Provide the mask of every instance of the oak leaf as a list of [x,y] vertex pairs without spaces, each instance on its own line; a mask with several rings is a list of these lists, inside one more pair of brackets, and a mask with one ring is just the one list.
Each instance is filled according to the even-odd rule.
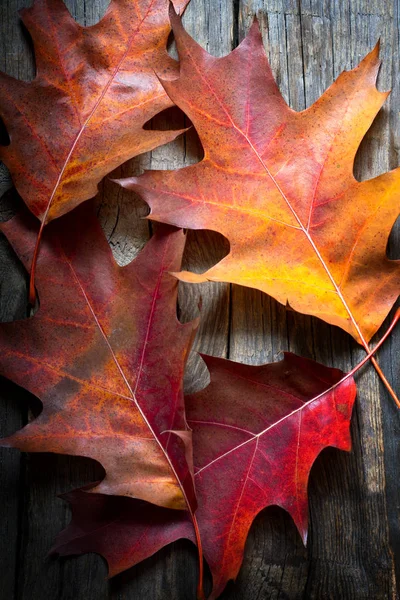
[[307,110],[296,112],[287,106],[275,82],[265,54],[258,26],[255,22],[245,40],[230,54],[222,58],[211,57],[185,31],[173,10],[171,16],[180,59],[180,78],[162,82],[170,97],[191,119],[204,146],[204,159],[197,164],[174,171],[150,171],[138,178],[120,180],[120,184],[139,193],[151,207],[151,219],[186,228],[216,230],[230,241],[230,254],[204,274],[180,272],[179,279],[190,282],[225,281],[259,289],[300,312],[316,316],[347,331],[368,350],[368,342],[380,326],[397,298],[400,286],[400,265],[385,256],[388,236],[399,211],[400,187],[400,168],[362,183],[353,176],[353,163],[359,144],[388,95],[376,89],[375,82],[379,66],[378,46],[352,71],[342,73],[334,84]]
[[[278,505],[290,513],[304,541],[307,536],[308,511],[307,488],[311,467],[321,451],[329,445],[348,451],[351,445],[349,426],[356,390],[354,380],[350,377],[341,382],[344,375],[340,370],[328,368],[313,361],[287,353],[281,362],[256,367],[203,355],[211,376],[211,383],[204,390],[186,397],[186,411],[189,425],[193,431],[196,491],[199,505],[197,515],[205,556],[213,576],[213,590],[211,598],[216,598],[223,590],[228,580],[236,578],[241,565],[246,538],[253,520],[262,509],[270,505]],[[79,490],[66,496],[73,506],[72,524],[56,539],[55,552],[64,555],[93,551],[102,554],[108,562],[111,577],[149,556],[165,545],[182,537],[195,540],[186,516],[159,509],[148,506],[139,524],[138,506],[115,498],[91,497]]]
[[[0,73],[0,112],[10,136],[10,146],[0,148],[0,157],[10,170],[15,186],[32,212],[45,223],[65,213],[97,193],[97,185],[106,174],[130,158],[174,139],[181,132],[145,130],[143,126],[155,115],[172,104],[156,76],[155,71],[163,73],[166,78],[176,75],[176,62],[167,54],[166,45],[170,29],[168,14],[168,0],[112,0],[106,13],[100,22],[90,27],[83,27],[74,20],[61,0],[35,0],[33,7],[21,10],[21,17],[32,37],[35,50],[37,74],[32,82],[19,81],[5,74]],[[175,0],[176,9],[184,9],[187,0]]]
[[[28,452],[51,452],[87,456],[103,464],[106,475],[94,490],[103,493],[139,498],[162,506],[193,511],[196,505],[191,467],[191,434],[185,422],[182,385],[184,367],[196,327],[196,322],[181,324],[176,317],[177,281],[167,272],[180,266],[185,237],[182,231],[165,225],[159,229],[135,260],[125,267],[117,266],[91,205],[81,207],[46,229],[39,261],[40,310],[33,318],[0,325],[0,373],[37,396],[43,402],[43,410],[39,416],[21,430],[0,442],[2,446],[15,447]],[[13,219],[1,227],[19,256],[26,264],[35,243],[38,227],[26,210],[24,215]]]

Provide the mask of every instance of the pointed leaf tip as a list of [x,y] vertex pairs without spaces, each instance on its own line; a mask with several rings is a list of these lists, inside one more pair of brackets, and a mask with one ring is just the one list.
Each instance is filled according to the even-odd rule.
[[377,74],[382,61],[379,57],[380,53],[380,40],[379,38],[374,47],[364,57],[356,68],[358,68],[364,65],[368,68],[372,70],[376,69],[376,74]]
[[172,1],[170,0],[168,12],[170,21],[173,29],[176,25],[178,28],[180,24],[181,26],[181,19],[179,14],[175,9],[175,7]]
[[249,34],[258,35],[262,36],[261,35],[261,31],[260,22],[257,14],[255,14],[253,18],[253,21],[251,25],[249,30]]

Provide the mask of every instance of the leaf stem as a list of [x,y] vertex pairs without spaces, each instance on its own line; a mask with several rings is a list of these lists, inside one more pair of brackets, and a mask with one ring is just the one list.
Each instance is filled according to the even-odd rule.
[[35,278],[36,268],[40,247],[40,245],[44,227],[46,222],[47,212],[46,212],[45,218],[41,222],[39,231],[37,236],[31,265],[29,287],[29,312],[32,313],[36,304],[36,299]]
[[[336,384],[313,399],[313,401],[322,396],[333,389],[341,384],[350,377],[351,377],[368,361],[373,359],[373,356],[386,340],[389,336],[399,320],[400,320],[400,308],[398,308],[391,323],[389,327],[383,336],[372,350],[368,348],[368,354],[349,372],[340,380]],[[400,409],[400,403],[397,398],[397,397],[393,391],[393,397],[395,400],[396,404]],[[390,384],[389,387],[391,389]]]
[[194,513],[190,516],[192,517],[192,521],[195,533],[195,536],[198,550],[199,564],[199,572],[197,586],[197,600],[205,600],[203,585],[204,573],[204,565],[203,552],[200,532],[199,529],[197,519]]
[[[372,363],[382,382],[398,408],[400,409],[400,401],[397,396],[387,379],[377,361],[375,357],[371,353],[370,347],[368,345],[364,340],[362,340],[365,351],[369,353],[370,359]],[[382,339],[386,339],[385,335]],[[398,310],[395,314],[397,315]],[[367,358],[368,360],[368,355]]]

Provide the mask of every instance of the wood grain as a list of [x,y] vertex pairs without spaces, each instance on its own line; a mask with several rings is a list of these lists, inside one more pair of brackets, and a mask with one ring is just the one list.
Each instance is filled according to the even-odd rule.
[[[313,468],[310,484],[310,540],[305,549],[289,517],[281,509],[269,508],[259,515],[249,537],[244,563],[236,584],[229,586],[223,596],[225,600],[289,599],[382,600],[397,598],[396,583],[400,577],[400,488],[397,464],[400,453],[400,416],[370,366],[358,376],[359,392],[352,425],[353,450],[349,455],[330,449],[323,452]],[[399,1],[357,0],[192,0],[183,19],[187,29],[209,52],[220,56],[231,51],[244,36],[256,13],[260,22],[267,53],[282,93],[292,108],[300,110],[312,104],[341,71],[355,66],[380,37],[382,65],[378,88],[393,91],[363,143],[354,166],[357,178],[365,179],[399,165],[400,144]],[[188,600],[195,596],[196,556],[189,542],[179,542],[108,583],[104,561],[95,555],[59,560],[45,558],[56,534],[69,521],[68,507],[55,495],[101,476],[97,465],[87,460],[53,456],[20,456],[17,451],[0,450],[0,499],[2,526],[0,545],[2,581],[0,598],[6,600],[134,600]],[[180,317],[183,321],[195,317],[201,304],[202,321],[194,349],[254,365],[278,359],[281,352],[287,349],[347,370],[361,358],[362,352],[346,334],[315,319],[290,312],[260,292],[235,286],[208,283],[197,286],[180,286]],[[146,205],[106,180],[98,194],[99,216],[118,262],[128,263],[143,245],[150,234]],[[30,79],[34,72],[31,47],[18,21],[17,9],[29,4],[29,0],[9,0],[0,6],[1,49],[0,68],[21,79]],[[193,129],[186,136],[122,166],[117,174],[127,176],[147,168],[172,169],[198,161],[202,151]],[[26,275],[4,240],[0,240],[0,319],[20,318],[25,312]],[[227,241],[212,232],[189,232],[184,267],[204,270],[227,253]],[[35,406],[33,399],[8,381],[1,382],[1,434],[11,433],[30,418],[28,404]],[[396,332],[379,354],[380,363],[396,389],[400,390],[400,335]],[[69,10],[82,24],[91,25],[103,15],[108,0],[67,0]],[[205,386],[208,376],[201,359],[193,352],[185,378],[189,392]],[[150,123],[148,127],[188,126],[184,115],[174,108]],[[388,251],[392,258],[399,258],[399,228],[392,233]],[[0,202],[0,218],[8,218],[17,201],[9,198]]]

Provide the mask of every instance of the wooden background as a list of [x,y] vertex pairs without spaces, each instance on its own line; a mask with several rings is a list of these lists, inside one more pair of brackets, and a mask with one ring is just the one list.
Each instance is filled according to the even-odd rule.
[[[249,536],[244,563],[236,585],[228,586],[224,600],[299,599],[396,599],[396,579],[400,577],[399,484],[400,415],[369,365],[357,378],[359,391],[352,423],[353,453],[347,454],[331,449],[324,451],[313,468],[310,485],[311,529],[308,548],[304,548],[289,516],[278,508],[269,508],[259,515]],[[192,0],[183,19],[188,30],[208,51],[219,56],[229,52],[243,37],[256,13],[260,21],[266,47],[278,84],[290,106],[298,111],[312,104],[341,71],[352,67],[381,39],[382,66],[378,88],[393,92],[364,141],[355,164],[356,176],[368,178],[400,164],[399,0]],[[139,566],[107,583],[105,562],[96,555],[65,559],[45,558],[55,536],[69,521],[68,507],[55,495],[96,479],[97,466],[88,460],[50,455],[21,455],[17,450],[2,450],[0,457],[1,563],[0,596],[2,600],[142,600],[183,600],[195,598],[196,556],[189,542],[177,542]],[[309,317],[289,312],[262,293],[235,286],[212,284],[181,287],[181,317],[186,320],[195,314],[200,295],[203,300],[203,319],[195,349],[254,365],[279,359],[279,352],[287,349],[348,371],[364,355],[347,334]],[[119,263],[130,261],[148,237],[147,223],[137,218],[147,212],[144,204],[106,181],[99,194],[100,217]],[[34,73],[33,52],[18,20],[17,9],[30,4],[29,0],[1,0],[0,15],[1,40],[0,69],[28,81]],[[187,137],[132,161],[119,170],[125,175],[147,168],[174,168],[198,161],[202,153],[193,131]],[[0,317],[13,318],[24,311],[26,277],[3,242],[0,265]],[[224,238],[208,231],[189,236],[185,265],[200,269],[215,262],[228,251]],[[9,382],[1,382],[1,434],[11,433],[28,420],[28,395]],[[379,360],[396,389],[400,391],[399,370],[400,336],[398,331],[379,353]],[[68,7],[80,23],[90,25],[103,15],[108,0],[67,0]],[[203,387],[208,377],[198,358],[192,356],[187,375],[187,389]],[[159,118],[156,126],[181,126],[185,119],[176,109]],[[9,219],[17,203],[10,192],[1,201],[1,216]],[[398,255],[399,237],[393,233],[388,251],[393,259]]]

